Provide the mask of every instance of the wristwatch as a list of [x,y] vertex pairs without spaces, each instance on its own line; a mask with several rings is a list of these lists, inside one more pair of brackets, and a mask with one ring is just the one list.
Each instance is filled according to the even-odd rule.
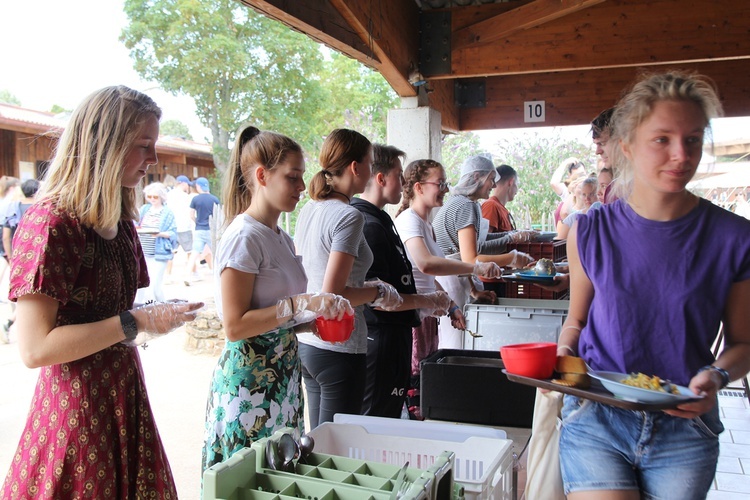
[[708,365],[699,369],[698,373],[708,370],[714,371],[718,373],[721,377],[722,381],[721,386],[719,390],[723,389],[729,384],[730,380],[730,376],[727,370],[713,365]]
[[138,331],[136,321],[133,315],[128,311],[123,311],[119,316],[122,328],[125,335],[127,341],[134,341],[138,334]]

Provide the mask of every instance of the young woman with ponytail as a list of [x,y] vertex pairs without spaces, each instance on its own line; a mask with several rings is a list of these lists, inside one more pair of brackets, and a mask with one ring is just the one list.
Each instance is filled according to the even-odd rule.
[[207,405],[205,439],[202,464],[204,469],[229,458],[234,452],[284,427],[304,430],[300,364],[296,334],[292,327],[321,315],[330,318],[353,312],[347,300],[337,295],[324,293],[306,294],[307,278],[290,236],[277,226],[280,213],[293,211],[305,186],[303,179],[305,167],[301,146],[286,136],[248,126],[239,136],[234,147],[223,187],[224,209],[227,226],[218,245],[214,270],[216,277],[216,305],[226,333],[227,341],[214,373]]
[[300,334],[300,352],[306,389],[309,420],[312,428],[324,422],[332,421],[334,413],[359,414],[362,409],[366,380],[367,326],[364,314],[364,304],[384,310],[393,311],[408,306],[393,286],[378,279],[365,281],[367,273],[373,262],[373,255],[363,234],[364,215],[349,203],[355,194],[363,192],[372,174],[372,146],[369,140],[354,130],[336,129],[325,140],[320,153],[321,170],[314,175],[310,183],[309,192],[312,200],[303,207],[297,221],[295,243],[309,278],[307,289],[312,292],[322,291],[340,294],[348,299],[355,308],[355,325],[351,337],[345,342],[337,344],[326,342],[310,334]]

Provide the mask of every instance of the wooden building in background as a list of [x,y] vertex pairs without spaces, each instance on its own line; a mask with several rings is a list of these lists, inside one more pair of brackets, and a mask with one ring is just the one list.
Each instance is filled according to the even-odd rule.
[[[0,102],[0,175],[9,175],[23,180],[31,178],[41,179],[45,172],[53,156],[57,141],[67,122],[68,116],[32,110]],[[162,181],[166,175],[185,175],[192,179],[213,176],[215,168],[210,145],[168,136],[160,136],[156,146],[158,161],[158,165],[150,167],[146,183]]]

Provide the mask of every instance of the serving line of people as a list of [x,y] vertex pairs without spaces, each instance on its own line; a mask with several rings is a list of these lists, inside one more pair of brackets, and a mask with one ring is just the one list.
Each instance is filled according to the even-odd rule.
[[[483,154],[466,158],[450,199],[444,167],[433,160],[415,160],[403,168],[403,151],[371,142],[354,130],[336,129],[325,139],[309,190],[312,200],[301,210],[294,240],[277,226],[281,213],[294,210],[305,188],[303,150],[292,138],[249,126],[238,134],[223,187],[225,229],[215,252],[216,304],[228,338],[209,385],[202,462],[204,470],[281,427],[303,430],[305,404],[313,428],[339,412],[398,417],[421,359],[442,347],[459,346],[465,323],[461,310],[470,296],[493,300],[494,294],[463,275],[498,278],[502,267],[524,267],[534,260],[524,253],[507,251],[507,244],[531,237],[524,231],[491,232],[478,204],[500,182],[507,190],[509,179]],[[638,498],[641,491],[654,496],[682,487],[664,475],[697,478],[684,487],[704,492],[715,469],[720,427],[716,412],[715,391],[750,370],[750,331],[740,315],[750,299],[750,223],[694,197],[685,188],[700,160],[704,129],[720,107],[711,87],[695,76],[665,74],[642,82],[617,106],[612,122],[609,152],[617,169],[618,201],[577,217],[569,230],[571,309],[562,331],[559,354],[580,354],[593,368],[657,373],[708,397],[664,414],[656,411],[638,425],[629,413],[566,396],[560,449],[566,492],[573,498],[599,498],[603,488],[611,498]],[[158,211],[159,194],[138,214],[135,190],[156,158],[160,111],[149,97],[125,87],[109,87],[91,94],[74,112],[37,201],[26,212],[14,236],[10,297],[18,306],[18,347],[27,366],[42,367],[27,425],[2,490],[2,498],[107,496],[175,498],[174,481],[149,407],[136,346],[192,320],[202,304],[176,301],[133,308],[136,289],[149,285],[147,258],[136,233],[135,220],[162,230],[164,211]],[[355,329],[345,343],[326,342],[316,335],[314,318],[340,319],[353,314]],[[653,466],[629,455],[639,444],[629,437],[655,424]],[[722,320],[728,345],[716,362],[709,347]],[[627,250],[610,227],[628,228]],[[382,208],[401,202],[395,221]],[[640,286],[646,268],[651,287]],[[302,380],[307,388],[308,402],[303,401]],[[665,249],[675,258],[664,262]]]

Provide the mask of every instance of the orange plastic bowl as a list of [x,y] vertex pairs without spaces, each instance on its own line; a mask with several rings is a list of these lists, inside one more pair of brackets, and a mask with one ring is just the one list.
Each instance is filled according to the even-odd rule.
[[510,373],[526,377],[541,379],[546,379],[551,378],[556,364],[556,359],[557,343],[525,343],[521,344],[506,345],[500,348],[501,357],[506,370]]
[[326,319],[321,316],[316,318],[316,323],[318,334],[321,339],[330,342],[343,342],[349,339],[354,327],[354,315],[345,314],[341,320],[331,319]]

